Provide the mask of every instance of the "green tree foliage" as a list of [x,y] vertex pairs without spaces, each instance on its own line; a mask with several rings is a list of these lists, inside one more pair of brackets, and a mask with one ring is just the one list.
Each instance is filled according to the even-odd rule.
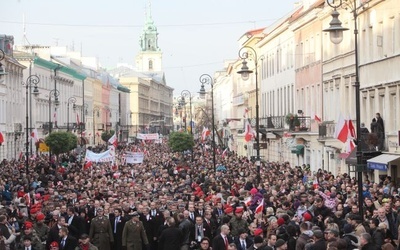
[[104,131],[101,135],[101,137],[104,142],[108,142],[109,139],[114,135],[115,131],[114,130],[110,130],[108,131]]
[[46,137],[45,142],[50,148],[51,152],[57,155],[59,154],[68,152],[73,149],[76,148],[77,144],[77,136],[69,132],[65,132],[61,131],[62,132],[53,132],[48,136]]
[[186,150],[190,150],[193,148],[194,144],[194,140],[192,135],[188,133],[182,132],[172,132],[169,136],[169,146],[173,152],[182,152]]

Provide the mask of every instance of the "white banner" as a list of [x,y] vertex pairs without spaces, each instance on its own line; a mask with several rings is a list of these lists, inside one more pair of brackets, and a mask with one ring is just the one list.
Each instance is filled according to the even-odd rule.
[[89,150],[86,150],[86,154],[85,159],[86,161],[99,162],[113,162],[115,159],[115,150],[114,153],[112,149],[110,149],[106,151],[101,153],[95,153]]
[[137,139],[148,140],[159,140],[159,135],[158,133],[148,134],[140,134],[140,132],[137,136]]
[[139,164],[143,162],[144,157],[144,153],[142,152],[126,152],[125,155],[126,163],[135,164]]

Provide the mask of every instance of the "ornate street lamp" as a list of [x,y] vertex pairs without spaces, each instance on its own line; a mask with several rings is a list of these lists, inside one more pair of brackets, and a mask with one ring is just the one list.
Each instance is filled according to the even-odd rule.
[[[243,46],[239,51],[239,57],[244,60],[242,62],[242,67],[240,71],[236,72],[241,75],[243,81],[248,81],[250,74],[254,72],[248,68],[246,59],[248,59],[250,55],[251,56],[253,57],[255,66],[255,75],[256,93],[255,91],[256,99],[256,153],[257,181],[258,185],[261,181],[260,164],[260,160],[259,127],[259,111],[258,88],[258,59],[263,59],[263,57],[259,58],[257,58],[257,54],[255,50],[252,48],[247,46]],[[249,55],[249,51],[251,52]]]
[[22,85],[25,86],[26,92],[26,101],[25,99],[26,105],[26,115],[25,119],[26,125],[26,132],[25,153],[25,168],[27,175],[29,172],[29,132],[31,128],[29,128],[29,118],[28,99],[29,87],[34,87],[33,92],[31,93],[33,93],[35,97],[39,95],[38,84],[40,81],[39,77],[36,75],[31,75],[27,78],[26,82],[22,82]]
[[75,97],[70,97],[67,102],[67,132],[69,132],[69,115],[70,111],[69,110],[70,104],[73,104],[73,110],[76,110],[76,104],[75,106],[76,101],[77,101]]
[[[362,155],[360,143],[361,139],[360,97],[359,65],[358,52],[358,24],[357,26],[358,11],[363,10],[357,5],[357,1],[353,0],[351,4],[346,4],[346,8],[351,8],[351,12],[353,13],[354,26],[355,60],[355,81],[353,85],[355,88],[356,128],[357,152],[356,152],[358,176],[357,175],[358,183],[358,198],[359,214],[364,221],[363,210],[363,206],[364,202],[363,197],[363,193],[362,172],[363,168],[362,161]],[[333,1],[326,0],[327,4],[334,9],[331,15],[332,16],[332,20],[329,28],[323,31],[330,33],[330,38],[331,42],[335,44],[339,44],[343,39],[343,31],[349,30],[341,26],[341,22],[338,18],[339,14],[336,9],[343,5],[343,0]]]
[[100,107],[96,106],[94,107],[93,108],[93,112],[92,110],[93,114],[93,145],[97,145],[95,143],[95,135],[96,137],[95,130],[95,116],[99,117],[100,116],[99,111],[100,113]]
[[185,100],[187,96],[189,98],[190,110],[190,126],[192,136],[193,134],[193,129],[192,112],[192,99],[191,92],[187,90],[183,90],[181,93],[181,95],[182,99],[181,99],[184,106],[186,105],[186,101]]
[[213,163],[214,173],[216,170],[216,157],[215,128],[214,106],[214,102],[213,87],[214,80],[211,76],[207,74],[204,74],[200,76],[201,88],[199,92],[200,96],[200,97],[204,98],[206,93],[205,88],[205,84],[209,84],[211,87],[211,97],[212,115],[212,141],[213,159]]

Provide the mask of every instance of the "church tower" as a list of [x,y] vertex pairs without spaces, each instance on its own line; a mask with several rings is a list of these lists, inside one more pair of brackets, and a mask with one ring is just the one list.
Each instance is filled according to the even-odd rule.
[[145,18],[146,18],[145,24],[140,39],[140,51],[136,58],[136,67],[139,72],[157,72],[162,71],[162,53],[158,45],[158,35],[157,28],[155,25],[151,15],[151,4],[150,0],[149,0],[148,7],[147,5]]

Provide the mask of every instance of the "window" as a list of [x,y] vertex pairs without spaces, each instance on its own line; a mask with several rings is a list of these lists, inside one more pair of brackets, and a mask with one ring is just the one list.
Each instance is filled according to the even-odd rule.
[[153,61],[151,60],[149,60],[149,70],[153,70]]

